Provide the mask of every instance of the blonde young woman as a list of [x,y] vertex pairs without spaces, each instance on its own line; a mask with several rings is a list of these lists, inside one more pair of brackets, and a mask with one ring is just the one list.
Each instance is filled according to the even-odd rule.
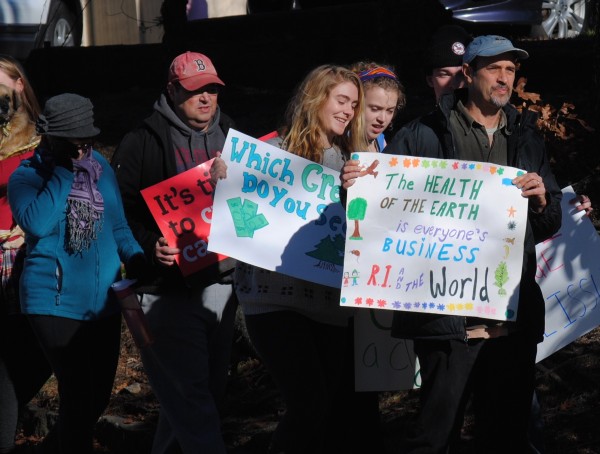
[[[316,454],[324,452],[329,423],[335,418],[332,402],[334,391],[340,382],[347,339],[348,322],[352,312],[339,306],[339,289],[316,284],[241,263],[236,268],[235,280],[236,292],[243,311],[250,339],[278,386],[286,405],[286,411],[273,436],[269,453],[307,453]],[[339,171],[353,151],[364,151],[367,147],[364,122],[364,101],[362,85],[356,73],[344,67],[325,65],[313,69],[301,83],[288,107],[283,132],[268,141],[293,153]]]
[[[14,218],[7,200],[7,186],[9,177],[22,161],[30,158],[41,137],[35,134],[35,128],[30,128],[34,134],[21,134],[22,140],[10,140],[10,135],[16,132],[9,121],[4,124],[0,134],[0,331],[0,454],[11,453],[15,447],[15,434],[20,410],[31,400],[51,375],[52,371],[26,318],[20,311],[18,296],[18,285],[25,253],[24,237]],[[12,56],[0,55],[0,83],[16,93],[32,126],[40,112],[40,108],[31,86],[21,65]]]
[[[384,452],[383,439],[379,408],[379,394],[375,392],[355,392],[354,337],[353,322],[348,333],[348,339],[343,382],[339,388],[335,403],[336,408],[340,409],[343,416],[339,418],[334,430],[341,434],[337,446],[340,452],[369,452],[373,454]],[[367,151],[380,152],[386,147],[385,132],[390,131],[395,117],[406,106],[406,97],[403,85],[398,78],[393,67],[372,61],[360,61],[351,65],[351,69],[358,75],[363,85],[365,104],[365,128],[368,144]]]
[[368,144],[368,151],[381,152],[386,144],[384,133],[391,126],[396,114],[406,106],[406,98],[404,87],[396,75],[393,67],[370,61],[362,61],[353,64],[351,68],[359,77],[363,85],[365,96],[365,122]]

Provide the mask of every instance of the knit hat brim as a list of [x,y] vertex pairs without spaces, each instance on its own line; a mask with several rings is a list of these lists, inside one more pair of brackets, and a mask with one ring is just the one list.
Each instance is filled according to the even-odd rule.
[[75,94],[66,93],[50,98],[45,104],[43,113],[40,115],[37,124],[39,133],[51,136],[69,138],[88,138],[96,136],[101,132],[94,124],[93,105],[89,99]]

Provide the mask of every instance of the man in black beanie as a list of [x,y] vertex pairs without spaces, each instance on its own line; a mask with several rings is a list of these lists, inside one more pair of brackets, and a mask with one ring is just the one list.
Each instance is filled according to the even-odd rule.
[[462,59],[466,48],[473,38],[467,31],[458,25],[451,24],[440,27],[434,34],[431,39],[426,52],[425,60],[426,82],[434,90],[436,103],[439,101],[442,95],[464,86],[464,80],[462,72]]

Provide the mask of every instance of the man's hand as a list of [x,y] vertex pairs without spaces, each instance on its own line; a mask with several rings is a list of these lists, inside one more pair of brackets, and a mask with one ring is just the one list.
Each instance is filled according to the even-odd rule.
[[546,196],[546,192],[543,180],[536,172],[530,172],[532,173],[527,173],[513,179],[512,182],[518,188],[522,190],[522,196],[528,198],[530,207],[531,210],[537,213],[542,213],[547,204]]
[[158,239],[158,240],[155,246],[155,253],[154,257],[156,262],[164,266],[172,266],[176,263],[175,260],[175,256],[181,252],[180,249],[176,248],[169,247],[167,240],[163,237]]
[[214,187],[220,179],[225,179],[227,176],[227,166],[224,160],[220,157],[221,153],[219,151],[215,157],[212,165],[210,169],[211,183]]
[[588,196],[584,195],[577,195],[568,203],[576,205],[576,211],[585,211],[585,216],[590,216],[593,210],[591,201]]

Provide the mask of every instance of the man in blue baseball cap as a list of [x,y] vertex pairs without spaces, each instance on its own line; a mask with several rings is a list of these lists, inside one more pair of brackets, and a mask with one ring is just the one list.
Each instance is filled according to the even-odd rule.
[[[543,140],[536,128],[536,115],[530,111],[519,112],[509,103],[520,60],[530,57],[527,52],[516,47],[505,37],[489,35],[477,37],[467,45],[463,55],[462,71],[465,87],[442,95],[434,111],[405,125],[382,152],[392,154],[483,162],[523,169],[527,172],[511,181],[529,201],[526,231],[523,247],[523,260],[517,320],[505,323],[483,318],[400,311],[395,312],[392,333],[394,337],[414,340],[414,347],[420,363],[421,387],[421,406],[414,434],[408,441],[404,454],[446,453],[459,437],[467,401],[472,392],[475,421],[475,452],[488,454],[531,453],[527,433],[534,385],[537,344],[544,339],[544,299],[536,280],[535,244],[549,238],[561,227],[561,191],[551,171]],[[343,188],[351,186],[360,169],[358,161],[348,161],[342,172]]]
[[494,57],[508,52],[513,54],[517,59],[522,60],[529,58],[529,54],[525,50],[514,47],[511,41],[504,37],[495,35],[486,35],[476,37],[467,48],[463,56],[463,63],[469,64],[477,57]]

